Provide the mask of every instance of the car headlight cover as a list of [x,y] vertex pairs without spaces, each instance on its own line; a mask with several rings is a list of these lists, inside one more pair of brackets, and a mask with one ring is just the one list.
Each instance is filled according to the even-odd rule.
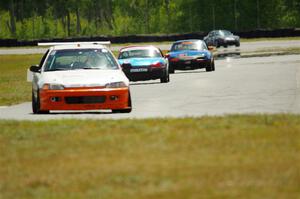
[[128,86],[123,82],[114,82],[106,84],[106,86],[104,87],[109,88],[123,88]]
[[42,88],[44,90],[64,90],[64,86],[60,84],[44,84]]

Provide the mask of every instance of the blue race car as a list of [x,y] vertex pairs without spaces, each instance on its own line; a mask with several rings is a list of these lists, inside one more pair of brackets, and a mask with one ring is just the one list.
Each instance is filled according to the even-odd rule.
[[210,52],[204,41],[200,40],[182,40],[180,41],[176,41],[172,46],[170,52],[165,56],[168,58],[169,62],[169,72],[174,74],[175,70],[185,70],[194,69],[205,68],[207,72],[213,71],[215,70],[215,66],[213,54]]
[[156,79],[160,79],[160,83],[165,83],[169,82],[169,69],[168,59],[165,58],[162,53],[161,50],[153,46],[130,46],[121,49],[119,53],[118,60],[123,70],[123,71],[130,81],[136,81]]

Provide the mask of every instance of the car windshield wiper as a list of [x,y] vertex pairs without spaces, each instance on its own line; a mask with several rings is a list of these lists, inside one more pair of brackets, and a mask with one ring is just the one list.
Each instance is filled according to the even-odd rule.
[[80,69],[90,70],[91,69],[103,69],[101,68],[100,68],[96,67],[98,68],[94,67],[84,67]]
[[66,70],[70,70],[67,68],[52,68],[54,69],[45,70],[48,71],[57,71]]

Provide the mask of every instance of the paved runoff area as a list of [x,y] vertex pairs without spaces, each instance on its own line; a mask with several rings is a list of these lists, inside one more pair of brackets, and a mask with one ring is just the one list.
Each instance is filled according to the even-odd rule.
[[131,91],[133,105],[133,109],[132,113],[126,114],[115,114],[105,111],[71,112],[56,112],[46,115],[33,115],[31,109],[31,102],[27,102],[17,105],[6,107],[0,107],[0,119],[35,120],[42,120],[68,118],[87,119],[109,119],[132,118],[173,117],[200,116],[217,116],[229,114],[280,113],[300,113],[300,55],[285,55],[279,56],[239,58],[226,57],[222,59],[216,60],[216,71],[212,72],[207,72],[203,69],[190,71],[176,71],[176,73],[171,75],[169,83],[161,84],[158,80],[148,81],[132,82],[130,87]]
[[[240,47],[236,49],[242,53],[248,52],[252,52],[264,50],[270,50],[274,51],[274,49],[278,49],[280,51],[281,48],[299,48],[300,46],[300,40],[285,40],[281,41],[267,41],[247,42],[242,42]],[[23,48],[6,48],[0,49],[0,55],[3,54],[41,54],[46,52],[47,48],[41,47],[37,48],[31,47],[32,48],[25,47]],[[159,45],[154,45],[160,48],[162,50],[170,50],[171,44],[157,44]],[[119,45],[113,45],[111,48],[112,51],[116,51],[125,46]],[[145,44],[140,44],[143,45],[147,45]],[[137,45],[139,45],[138,42]]]

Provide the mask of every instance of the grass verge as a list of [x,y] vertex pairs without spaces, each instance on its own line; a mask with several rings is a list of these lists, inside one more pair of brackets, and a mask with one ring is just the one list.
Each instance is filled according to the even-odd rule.
[[[263,37],[265,38],[241,38],[241,42],[250,42],[267,41],[283,41],[296,40],[300,40],[300,37],[281,37],[269,38]],[[164,41],[162,42],[148,42],[132,43],[114,44],[111,45],[114,46],[118,46],[123,45],[121,46],[138,45],[153,45],[164,44],[169,45],[171,46],[174,41]]]
[[296,40],[300,40],[300,37],[278,37],[276,38],[241,38],[241,42],[250,42],[265,41],[283,41]]
[[[241,38],[241,42],[249,42],[266,41],[281,41],[296,40],[300,40],[300,37],[283,37],[271,38],[267,38],[263,37],[265,38]],[[171,45],[171,44],[176,41],[164,41],[160,42],[147,42],[129,43],[112,43],[111,46],[122,46],[139,45],[155,45],[162,44]],[[32,48],[46,48],[43,46],[24,46],[22,47],[0,47],[0,49],[16,49],[25,48],[23,49]]]
[[253,52],[258,54],[261,53],[270,53],[275,52],[285,54],[300,54],[300,47],[289,47],[285,48],[276,48],[278,49],[268,48],[263,49]]
[[119,120],[90,121],[78,120],[66,120],[37,122],[0,121],[0,188],[1,198],[15,198],[24,199],[41,198],[46,199],[53,198],[57,199],[70,198],[129,198],[133,199],[154,198],[281,198],[297,199],[300,195],[300,116],[290,115],[265,115],[237,116],[175,119]]
[[31,84],[26,81],[26,71],[31,65],[38,64],[42,56],[43,55],[37,54],[35,55],[0,55],[0,71],[1,69],[0,78],[0,105],[9,105],[31,100]]

